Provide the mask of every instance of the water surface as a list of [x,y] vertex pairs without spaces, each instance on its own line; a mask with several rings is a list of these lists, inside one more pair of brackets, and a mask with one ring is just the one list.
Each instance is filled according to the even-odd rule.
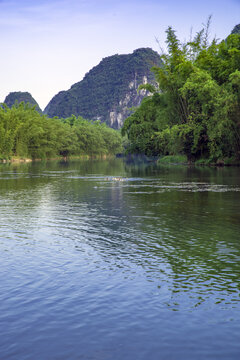
[[36,163],[19,165],[0,165],[0,252],[1,256],[0,277],[0,360],[15,360],[90,359],[95,360],[236,359],[240,359],[240,303],[240,168],[214,168],[158,167],[154,164],[134,164],[119,159],[108,161],[87,161]]

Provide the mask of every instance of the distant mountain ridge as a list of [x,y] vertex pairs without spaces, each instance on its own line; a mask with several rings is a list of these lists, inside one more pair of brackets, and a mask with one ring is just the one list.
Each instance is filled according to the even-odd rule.
[[85,76],[82,81],[75,83],[69,90],[60,92],[54,96],[43,112],[52,117],[56,116],[64,118],[73,115],[79,115],[87,119],[104,121],[110,126],[114,128],[121,128],[125,119],[130,113],[130,108],[139,106],[142,100],[147,94],[146,90],[138,90],[139,85],[145,83],[150,83],[154,81],[154,77],[151,71],[152,66],[161,66],[160,57],[158,53],[149,48],[142,48],[135,50],[132,54],[122,55],[115,55],[104,58],[99,64],[91,69]]
[[240,24],[239,24],[235,26],[231,33],[232,34],[240,34]]
[[42,113],[42,111],[36,101],[29,92],[23,92],[19,91],[17,92],[12,92],[7,95],[4,101],[4,102],[8,107],[12,107],[16,102],[20,103],[23,102],[28,103],[31,105],[32,105],[36,106],[36,110],[40,113]]

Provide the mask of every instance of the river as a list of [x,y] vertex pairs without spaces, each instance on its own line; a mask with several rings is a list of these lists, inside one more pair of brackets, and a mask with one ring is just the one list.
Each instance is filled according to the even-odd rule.
[[100,161],[96,160],[18,164],[1,164],[0,169],[0,252],[1,256],[0,277],[0,360],[157,360],[240,359],[240,168],[204,168],[173,166],[169,167],[159,166],[153,163],[128,163],[121,159]]

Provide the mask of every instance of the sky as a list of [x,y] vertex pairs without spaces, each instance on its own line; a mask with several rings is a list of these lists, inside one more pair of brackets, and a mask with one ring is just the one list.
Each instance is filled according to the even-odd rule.
[[163,48],[165,47],[165,31],[169,25],[174,28],[180,41],[188,40],[192,29],[193,34],[200,30],[206,22],[209,15],[212,15],[210,36],[224,39],[230,34],[235,25],[240,24],[240,0],[129,0],[32,0],[0,0],[0,102],[4,101],[6,96],[13,91],[29,91],[43,110],[53,96],[60,91],[69,89],[73,84],[81,80],[88,71],[99,63],[102,58],[116,54],[124,54],[131,53],[136,49],[142,47],[148,47],[160,52],[156,37]]

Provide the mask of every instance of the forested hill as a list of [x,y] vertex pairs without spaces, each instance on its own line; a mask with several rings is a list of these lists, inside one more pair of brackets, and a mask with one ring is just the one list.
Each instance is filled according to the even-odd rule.
[[20,104],[21,102],[28,103],[31,105],[35,105],[36,106],[36,110],[40,113],[42,113],[42,111],[36,101],[29,92],[23,92],[19,91],[17,92],[13,92],[9,93],[5,99],[4,103],[9,107],[12,107],[16,102]]
[[240,34],[240,24],[239,24],[235,26],[231,33],[232,34]]
[[89,71],[85,76],[83,80],[73,85],[69,90],[58,92],[49,103],[44,111],[50,117],[59,116],[57,117],[65,118],[72,115],[80,115],[85,118],[93,120],[100,120],[105,123],[114,128],[121,128],[125,119],[130,113],[129,108],[139,106],[144,96],[146,96],[146,90],[137,91],[140,84],[145,83],[150,83],[154,81],[154,77],[150,69],[155,65],[159,66],[161,63],[159,55],[150,48],[141,48],[136,50],[132,54],[122,55],[115,55],[105,58],[96,66]]

